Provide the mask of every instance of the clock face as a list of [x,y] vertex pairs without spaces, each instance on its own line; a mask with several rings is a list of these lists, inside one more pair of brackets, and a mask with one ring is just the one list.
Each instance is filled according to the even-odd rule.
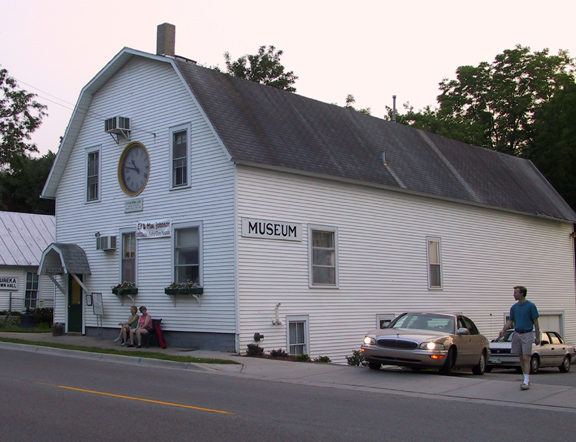
[[130,196],[134,196],[142,192],[148,180],[150,166],[148,153],[145,147],[141,143],[135,142],[128,145],[121,156],[118,168],[118,174],[120,185],[123,191]]

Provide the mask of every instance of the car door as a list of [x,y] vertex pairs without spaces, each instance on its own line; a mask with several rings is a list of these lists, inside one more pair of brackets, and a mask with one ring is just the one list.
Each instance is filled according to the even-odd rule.
[[545,332],[541,332],[541,341],[540,345],[533,345],[533,353],[535,352],[539,355],[541,367],[547,367],[557,365],[555,362],[556,357],[555,352],[555,347],[552,343],[549,333]]
[[462,315],[459,319],[459,328],[462,327],[468,329],[470,334],[461,336],[463,338],[467,338],[467,342],[465,346],[466,358],[466,364],[471,365],[477,364],[479,360],[486,343],[485,339],[479,332],[472,320]]
[[555,332],[548,332],[550,340],[550,345],[551,349],[550,349],[552,357],[551,364],[553,366],[560,366],[566,353],[566,345],[560,336]]

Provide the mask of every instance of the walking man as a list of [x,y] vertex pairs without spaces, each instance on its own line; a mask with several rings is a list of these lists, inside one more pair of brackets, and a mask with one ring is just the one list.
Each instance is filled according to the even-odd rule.
[[514,297],[517,302],[511,307],[509,317],[504,327],[500,332],[498,336],[502,336],[507,329],[514,327],[515,330],[512,339],[511,352],[519,354],[524,379],[521,385],[521,390],[528,390],[530,387],[530,364],[532,345],[535,342],[537,346],[540,342],[540,333],[538,320],[539,314],[534,303],[526,300],[527,291],[526,287],[520,286],[514,287]]

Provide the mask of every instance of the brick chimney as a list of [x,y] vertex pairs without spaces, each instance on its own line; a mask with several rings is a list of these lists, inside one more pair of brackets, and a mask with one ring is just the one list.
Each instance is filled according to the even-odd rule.
[[175,26],[169,23],[165,23],[157,26],[157,55],[160,55],[174,57],[175,55]]

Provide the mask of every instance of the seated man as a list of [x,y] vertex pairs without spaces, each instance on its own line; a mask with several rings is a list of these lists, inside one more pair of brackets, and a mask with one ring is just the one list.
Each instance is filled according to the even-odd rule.
[[141,342],[143,334],[148,334],[153,327],[152,320],[150,316],[147,312],[147,308],[141,305],[140,310],[141,314],[138,325],[135,329],[130,329],[131,344],[127,347],[134,347],[135,340],[133,336],[136,336],[137,342],[137,348],[141,348]]

